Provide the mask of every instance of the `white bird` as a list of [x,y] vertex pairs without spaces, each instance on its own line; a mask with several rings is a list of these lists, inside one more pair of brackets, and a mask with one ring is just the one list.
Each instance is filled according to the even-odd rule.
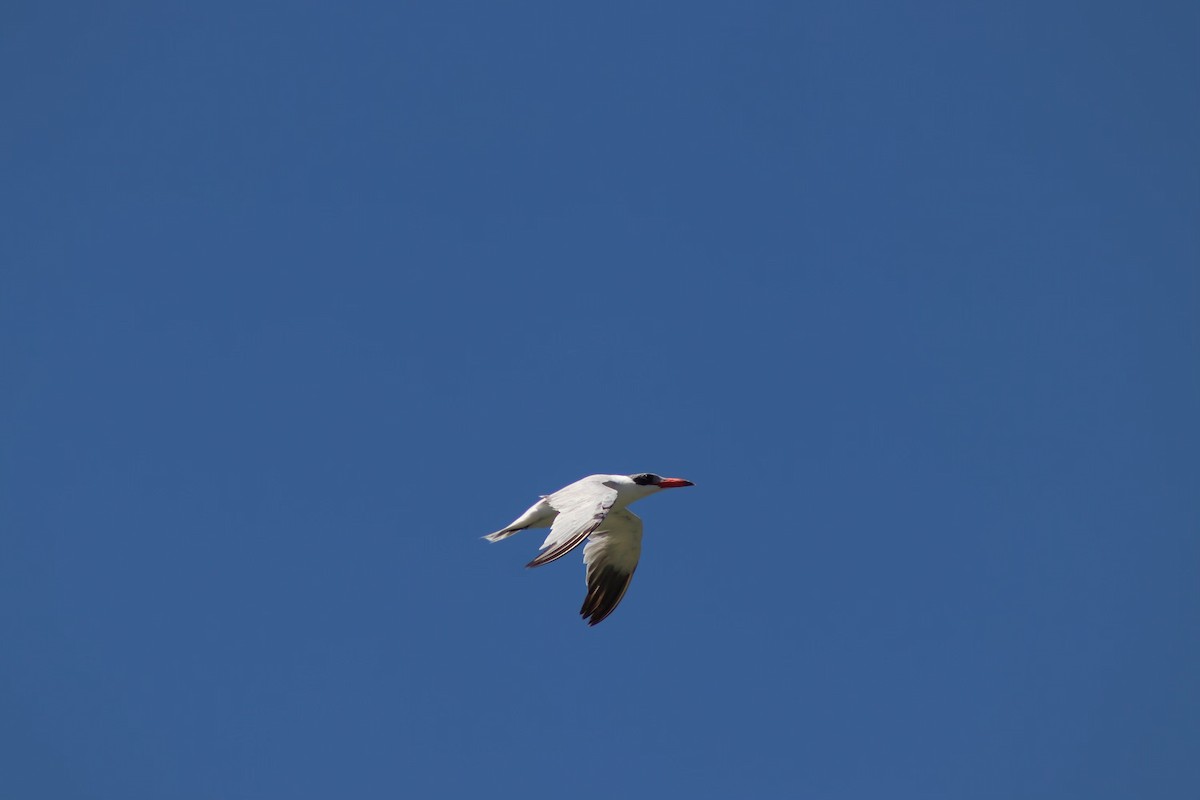
[[542,498],[508,526],[483,538],[495,543],[527,528],[551,528],[538,556],[525,566],[537,567],[561,558],[587,539],[588,543],[584,549],[585,577],[588,591],[580,612],[589,625],[595,625],[611,614],[624,596],[637,566],[641,550],[642,520],[625,509],[628,505],[663,489],[693,486],[692,482],[677,478],[665,478],[649,472],[630,475],[590,475]]

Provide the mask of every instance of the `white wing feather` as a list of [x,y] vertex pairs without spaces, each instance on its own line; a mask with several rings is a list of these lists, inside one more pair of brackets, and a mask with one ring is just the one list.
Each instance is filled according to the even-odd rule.
[[591,533],[584,551],[584,558],[588,591],[580,612],[590,625],[595,625],[611,614],[621,601],[630,583],[640,557],[643,525],[641,519],[627,510],[622,509],[608,514],[601,529]]
[[558,512],[549,534],[541,547],[541,553],[526,566],[533,567],[549,563],[567,554],[582,542],[603,523],[618,495],[617,489],[605,482],[605,476],[589,476],[565,487],[544,499]]

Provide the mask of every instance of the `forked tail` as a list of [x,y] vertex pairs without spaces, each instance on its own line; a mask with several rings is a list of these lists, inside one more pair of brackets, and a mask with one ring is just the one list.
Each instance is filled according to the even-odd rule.
[[525,527],[513,528],[514,527],[509,527],[482,537],[483,538],[490,542],[498,542],[520,531],[525,529]]

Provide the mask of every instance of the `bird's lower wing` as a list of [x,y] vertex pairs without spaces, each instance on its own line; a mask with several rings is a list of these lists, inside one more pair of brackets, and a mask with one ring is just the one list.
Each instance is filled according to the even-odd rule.
[[609,513],[601,529],[592,533],[583,553],[586,571],[587,594],[580,611],[582,617],[594,626],[611,614],[625,595],[640,558],[642,531],[642,520],[627,510]]

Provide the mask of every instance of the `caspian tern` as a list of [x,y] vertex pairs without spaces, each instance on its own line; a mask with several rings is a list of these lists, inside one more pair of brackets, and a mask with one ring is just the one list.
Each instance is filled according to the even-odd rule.
[[550,532],[541,547],[541,553],[525,566],[537,567],[561,558],[588,538],[584,552],[587,593],[580,612],[589,625],[596,625],[612,613],[626,592],[640,558],[643,521],[626,509],[627,505],[664,489],[692,486],[692,482],[677,478],[665,478],[649,472],[630,475],[590,475],[542,498],[508,526],[483,538],[495,543],[525,529],[551,527]]

